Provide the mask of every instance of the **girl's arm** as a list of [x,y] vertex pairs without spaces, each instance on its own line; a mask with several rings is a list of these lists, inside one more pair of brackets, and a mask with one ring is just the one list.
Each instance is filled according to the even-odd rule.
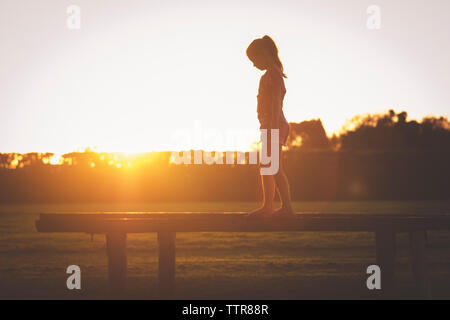
[[272,78],[271,85],[271,124],[270,128],[275,128],[279,129],[279,125],[281,109],[281,96],[282,94],[281,89],[281,85],[277,79]]

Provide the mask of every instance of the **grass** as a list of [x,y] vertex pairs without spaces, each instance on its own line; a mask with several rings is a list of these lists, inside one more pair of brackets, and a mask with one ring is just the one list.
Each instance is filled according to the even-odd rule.
[[[331,233],[177,233],[176,299],[246,299],[357,298],[366,299],[377,298],[376,293],[366,290],[366,267],[375,263],[374,236],[370,233]],[[127,241],[128,253],[128,289],[120,296],[114,296],[109,292],[107,282],[107,264],[104,235],[96,235],[92,240],[88,234],[42,234],[35,232],[34,223],[40,212],[143,211],[195,211],[199,212],[236,211],[250,211],[258,206],[254,203],[164,203],[138,204],[64,204],[42,205],[0,205],[0,298],[7,299],[96,299],[115,298],[156,299],[157,261],[156,234],[130,234]],[[450,202],[295,202],[295,210],[304,212],[363,213],[417,213],[450,212]],[[450,299],[450,232],[430,232],[429,237],[429,264],[434,299]],[[407,234],[398,234],[397,269],[399,298],[416,298],[409,256],[409,244]],[[67,265],[78,264],[82,271],[82,291],[68,291],[65,286]]]

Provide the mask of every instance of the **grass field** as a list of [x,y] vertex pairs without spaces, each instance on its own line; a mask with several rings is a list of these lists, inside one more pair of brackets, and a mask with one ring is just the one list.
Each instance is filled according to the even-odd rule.
[[[175,299],[313,299],[377,298],[376,293],[366,290],[366,267],[375,263],[374,235],[370,233],[209,233],[184,234],[180,232],[177,236],[177,262],[176,271],[177,291]],[[104,235],[96,235],[92,240],[89,234],[41,234],[36,232],[34,222],[40,212],[139,211],[248,211],[257,207],[255,203],[157,203],[153,204],[86,204],[54,205],[0,205],[0,298],[6,299],[39,298],[77,299],[84,298],[101,299],[110,298],[157,299],[157,251],[155,234],[132,234],[128,236],[128,289],[120,296],[114,296],[109,292],[107,284],[107,261]],[[415,213],[450,212],[450,202],[296,202],[295,209],[300,212],[367,213]],[[430,232],[428,243],[429,267],[431,271],[433,297],[439,299],[450,299],[450,232]],[[397,237],[397,254],[398,298],[416,298],[411,270],[408,236],[400,233]],[[82,290],[67,291],[65,284],[67,276],[66,267],[73,264],[80,265],[82,272]]]

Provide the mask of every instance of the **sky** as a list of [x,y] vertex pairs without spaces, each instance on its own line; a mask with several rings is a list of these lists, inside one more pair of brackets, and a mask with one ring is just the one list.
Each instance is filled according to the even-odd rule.
[[[259,79],[262,74],[246,57],[245,50],[252,40],[267,34],[275,40],[287,75],[284,111],[289,123],[321,118],[328,135],[339,130],[353,115],[382,112],[392,108],[398,111],[406,110],[411,118],[419,119],[427,115],[449,116],[450,85],[450,0],[377,0],[315,0],[227,1],[203,0],[181,1],[42,0],[38,1],[1,0],[0,7],[0,152],[47,152],[64,153],[88,147],[107,152],[140,152],[197,148],[214,151],[248,149],[258,137],[258,123],[256,115],[256,98]],[[368,28],[367,20],[373,18],[373,11],[366,11],[373,5],[380,9],[380,29]],[[80,29],[73,29],[74,11],[67,11],[72,4],[80,9]]]

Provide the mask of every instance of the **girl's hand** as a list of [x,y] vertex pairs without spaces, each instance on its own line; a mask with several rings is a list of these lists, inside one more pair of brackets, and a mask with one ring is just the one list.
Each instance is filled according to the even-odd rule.
[[270,128],[273,129],[279,129],[279,113],[276,114],[278,115],[272,115],[271,123],[270,124]]

